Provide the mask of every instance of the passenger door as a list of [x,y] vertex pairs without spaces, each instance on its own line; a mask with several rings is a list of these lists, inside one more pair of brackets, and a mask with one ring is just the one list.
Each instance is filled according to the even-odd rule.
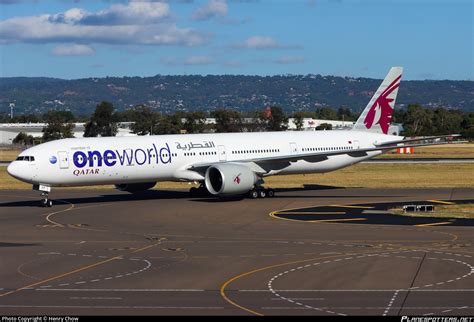
[[298,148],[296,143],[292,142],[291,144],[290,142],[290,154],[292,154],[293,155],[298,153]]
[[227,160],[226,155],[226,153],[225,146],[221,145],[218,146],[218,151],[219,161],[225,161]]
[[59,159],[59,163],[60,169],[67,169],[69,168],[69,164],[68,153],[65,151],[62,151],[58,152]]

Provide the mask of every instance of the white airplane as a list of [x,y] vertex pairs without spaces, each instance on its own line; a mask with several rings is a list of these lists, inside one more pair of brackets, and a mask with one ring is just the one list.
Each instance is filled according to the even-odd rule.
[[217,196],[242,195],[248,193],[251,198],[274,197],[274,190],[262,188],[264,176],[309,173],[322,173],[337,170],[374,157],[395,148],[441,144],[447,144],[439,139],[458,135],[405,139],[400,136],[387,135],[402,74],[402,67],[393,66],[351,130],[238,133],[221,133],[124,137],[75,138],[52,141],[25,150],[6,169],[10,175],[22,181],[33,184],[33,189],[42,191],[41,205],[51,207],[53,201],[47,198],[52,187],[79,186],[114,184],[118,190],[133,192],[150,189],[159,181],[184,181],[201,183],[200,188],[191,188],[191,193],[206,191]]

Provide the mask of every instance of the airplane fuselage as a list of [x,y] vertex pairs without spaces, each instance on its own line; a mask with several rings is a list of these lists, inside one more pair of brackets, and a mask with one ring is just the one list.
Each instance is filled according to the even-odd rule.
[[[217,163],[246,162],[257,159],[312,153],[338,151],[349,151],[364,148],[373,148],[375,143],[397,140],[402,137],[374,133],[354,131],[296,131],[294,132],[271,132],[163,135],[130,137],[76,138],[53,141],[24,150],[18,157],[27,156],[27,160],[14,161],[9,167],[9,173],[21,180],[29,183],[53,186],[74,186],[133,183],[161,181],[203,181],[204,177],[201,173],[188,169],[192,166],[201,163]],[[378,155],[382,151],[373,151],[361,156],[346,154],[329,156],[324,160],[317,160],[313,162],[302,160],[288,163],[265,172],[261,176],[306,173],[323,173],[343,168]]]

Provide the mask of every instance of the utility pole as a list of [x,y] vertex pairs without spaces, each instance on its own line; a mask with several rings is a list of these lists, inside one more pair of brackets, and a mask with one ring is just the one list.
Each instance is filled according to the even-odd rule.
[[15,103],[10,103],[9,106],[11,111],[10,112],[10,118],[13,119],[13,112],[15,105]]

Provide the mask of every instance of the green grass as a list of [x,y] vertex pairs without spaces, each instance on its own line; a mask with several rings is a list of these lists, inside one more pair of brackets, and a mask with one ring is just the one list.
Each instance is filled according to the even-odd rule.
[[414,188],[447,187],[451,188],[468,187],[474,187],[474,164],[358,164],[347,168],[328,173],[322,174],[294,175],[269,177],[265,180],[266,185],[279,188],[301,187],[314,184],[320,185],[344,187],[387,188]]
[[398,154],[395,150],[377,157],[378,158],[474,158],[474,143],[464,143],[462,144],[454,144],[434,146],[428,146],[424,147],[414,148],[414,154]]

